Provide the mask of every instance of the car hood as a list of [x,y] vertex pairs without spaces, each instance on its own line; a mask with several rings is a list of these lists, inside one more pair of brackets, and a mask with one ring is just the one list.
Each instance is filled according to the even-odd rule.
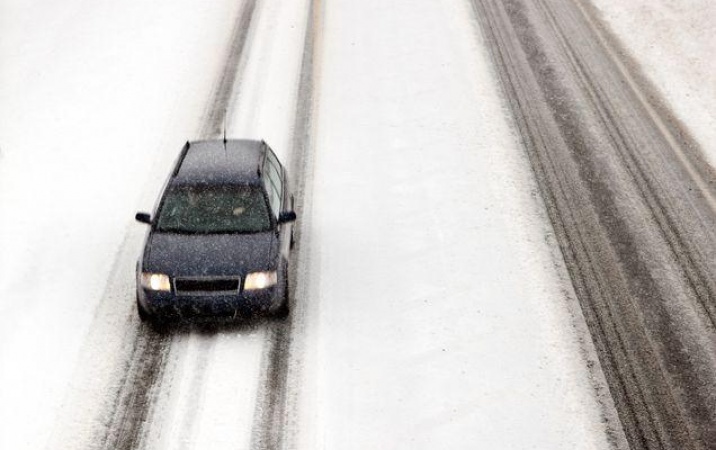
[[251,271],[274,269],[278,246],[277,236],[272,232],[251,234],[226,234],[208,235],[196,234],[152,233],[149,237],[144,259],[143,270],[149,272],[163,273],[173,276],[201,276],[242,275]]

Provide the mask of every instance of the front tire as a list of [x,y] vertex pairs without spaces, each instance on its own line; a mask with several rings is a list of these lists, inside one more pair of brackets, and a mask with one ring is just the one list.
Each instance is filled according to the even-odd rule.
[[160,332],[165,331],[167,326],[166,322],[148,311],[142,306],[141,302],[137,298],[137,310],[139,318],[142,323],[146,324],[155,331]]
[[290,311],[289,304],[289,291],[288,270],[286,270],[284,280],[285,278],[284,285],[283,295],[282,301],[279,307],[272,314],[274,318],[281,320],[286,319],[289,315]]
[[136,302],[138,315],[140,319],[141,322],[146,322],[144,323],[151,321],[152,317],[152,316],[142,305],[138,298]]

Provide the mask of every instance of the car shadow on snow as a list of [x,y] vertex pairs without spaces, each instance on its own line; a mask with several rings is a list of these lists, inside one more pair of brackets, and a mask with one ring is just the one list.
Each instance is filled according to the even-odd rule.
[[283,324],[289,322],[284,318],[278,318],[262,314],[247,315],[229,318],[220,318],[201,316],[185,316],[180,319],[163,323],[146,323],[141,326],[149,332],[164,335],[198,334],[202,335],[233,334],[248,335],[253,334],[260,329]]

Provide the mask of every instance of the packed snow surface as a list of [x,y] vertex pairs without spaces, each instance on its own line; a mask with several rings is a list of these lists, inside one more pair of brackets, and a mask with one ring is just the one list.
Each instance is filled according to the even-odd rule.
[[[613,414],[587,337],[527,161],[516,134],[469,3],[416,0],[316,1],[315,115],[306,204],[299,271],[303,322],[296,330],[289,391],[296,449],[498,448],[610,449],[605,420]],[[92,320],[126,239],[135,240],[133,212],[150,207],[182,141],[196,137],[241,2],[166,1],[67,2],[3,0],[0,18],[0,413],[0,449],[44,449],[70,409],[68,387],[91,370],[77,362],[103,364],[103,349],[86,342],[86,336],[120,336],[128,316],[107,322]],[[174,337],[167,368],[169,383],[159,387],[146,444],[151,448],[216,448],[249,441],[264,332],[252,329],[244,333]],[[593,0],[706,150],[713,151],[714,46],[714,7],[704,0],[624,2]],[[266,138],[284,160],[289,160],[300,51],[307,1],[283,2],[262,0],[227,126],[231,137]],[[123,315],[134,314],[132,303],[117,308]],[[95,351],[95,358],[79,357],[82,349]],[[85,386],[87,395],[102,395],[92,386]],[[117,296],[131,302],[130,291]]]
[[526,157],[511,129],[491,64],[468,4],[409,0],[388,1],[325,1],[318,103],[309,263],[313,280],[308,298],[315,303],[305,382],[313,402],[299,430],[301,448],[350,449],[483,448],[606,449],[609,443],[568,308],[567,286],[558,276],[559,265]]
[[[0,449],[43,449],[56,422],[62,415],[63,398],[74,373],[91,370],[74,366],[125,234],[143,195],[153,200],[169,169],[154,164],[162,148],[175,153],[183,141],[194,136],[224,56],[223,49],[232,28],[237,2],[204,2],[200,0],[161,0],[149,3],[138,0],[102,2],[36,0],[31,2],[2,0],[0,10]],[[96,363],[101,365],[104,348],[96,348]]]
[[711,165],[716,168],[716,109],[713,104],[716,97],[716,10],[716,3],[711,0],[632,0],[627,2],[619,0],[591,0],[601,13],[601,17],[624,45],[630,56],[636,60],[649,80],[656,86],[668,105],[694,136]]

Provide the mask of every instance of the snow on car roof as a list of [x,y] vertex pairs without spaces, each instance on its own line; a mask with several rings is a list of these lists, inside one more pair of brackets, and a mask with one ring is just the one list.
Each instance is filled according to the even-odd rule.
[[191,142],[187,151],[174,178],[173,183],[178,184],[193,184],[198,183],[221,184],[241,184],[254,182],[258,181],[259,169],[263,156],[265,144],[261,141],[237,139],[227,140],[225,145],[222,139]]

